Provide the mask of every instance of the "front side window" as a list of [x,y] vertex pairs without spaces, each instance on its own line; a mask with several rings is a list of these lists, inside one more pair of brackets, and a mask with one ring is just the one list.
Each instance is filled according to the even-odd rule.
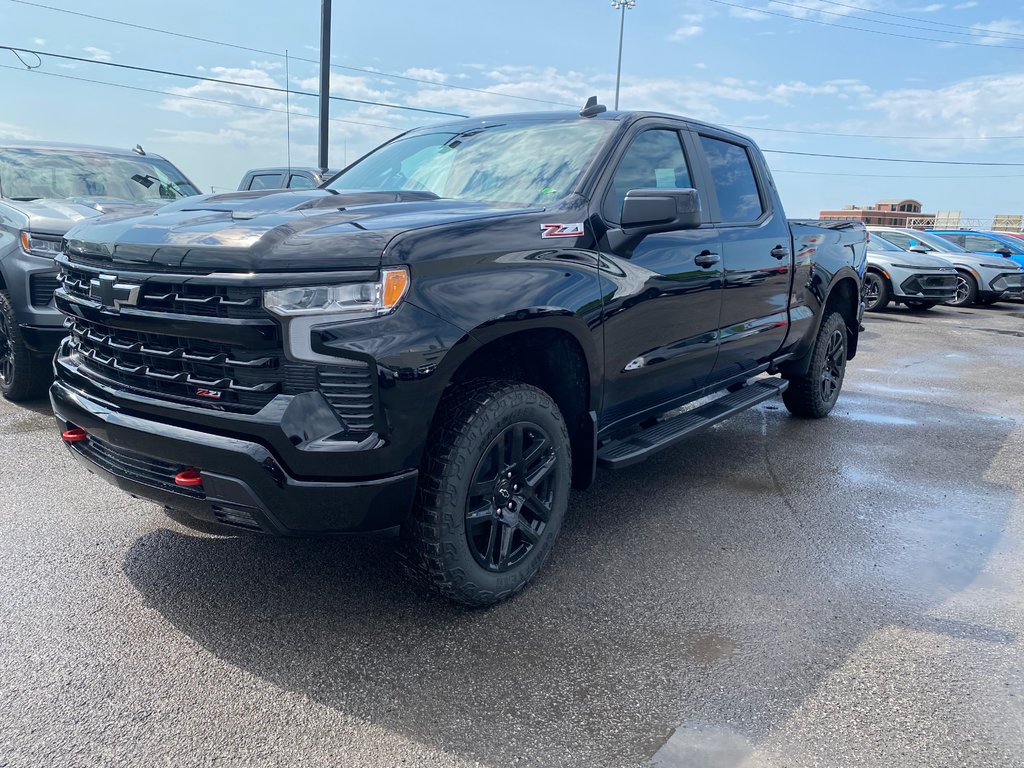
[[4,197],[17,200],[60,199],[75,197],[105,197],[131,201],[174,200],[200,193],[170,162],[152,157],[73,150],[24,148],[0,149],[0,191]]
[[304,175],[294,174],[290,178],[288,184],[288,188],[293,189],[307,189],[315,187],[314,181]]
[[615,129],[615,123],[606,120],[570,119],[564,120],[513,122],[473,127],[465,130],[425,129],[401,137],[385,145],[346,170],[328,185],[328,189],[354,191],[427,191],[444,198],[513,206],[550,204],[565,197],[572,192],[581,176]]
[[635,138],[619,162],[604,202],[604,215],[609,221],[616,222],[620,220],[623,203],[627,192],[633,189],[663,188],[686,189],[693,187],[679,132],[672,130],[658,129],[645,131]]
[[994,252],[1005,249],[1017,254],[1024,253],[1024,249],[1009,244],[990,237],[978,235],[970,235],[965,237],[964,247],[969,251],[982,252]]
[[965,238],[963,235],[947,234],[941,234],[941,237],[961,247],[965,247]]
[[274,173],[272,174],[258,174],[252,177],[248,189],[251,190],[257,190],[280,189],[283,178],[283,173]]
[[764,213],[764,209],[755,174],[746,149],[740,145],[702,135],[700,139],[709,163],[720,211],[721,221],[727,223],[747,223],[755,221]]

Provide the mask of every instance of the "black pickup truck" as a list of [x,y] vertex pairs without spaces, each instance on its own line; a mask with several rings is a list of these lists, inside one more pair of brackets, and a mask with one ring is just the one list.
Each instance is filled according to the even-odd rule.
[[274,193],[242,192],[181,200],[145,216],[109,217],[83,223],[67,234],[56,301],[67,317],[68,335],[56,357],[52,403],[63,440],[85,467],[132,494],[210,521],[287,537],[401,528],[401,551],[412,570],[446,596],[471,605],[487,605],[521,590],[547,558],[562,523],[570,490],[591,484],[598,466],[620,468],[777,394],[798,417],[823,417],[832,409],[858,342],[866,236],[860,224],[788,222],[762,155],[751,140],[722,128],[665,114],[609,112],[591,103],[581,113],[506,115],[460,121],[406,132],[348,167],[324,189]]

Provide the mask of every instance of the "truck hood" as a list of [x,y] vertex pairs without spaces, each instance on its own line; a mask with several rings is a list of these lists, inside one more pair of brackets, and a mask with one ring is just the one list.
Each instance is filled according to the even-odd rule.
[[105,214],[130,212],[137,214],[155,209],[159,203],[142,203],[115,198],[96,197],[94,198],[73,197],[60,199],[42,198],[30,201],[5,200],[6,204],[16,208],[29,218],[28,228],[34,232],[47,234],[62,235],[80,222],[96,218]]
[[542,209],[511,209],[439,198],[428,192],[344,192],[318,189],[289,192],[266,191],[233,193],[185,198],[145,215],[113,216],[80,224],[67,234],[71,255],[138,268],[146,267],[187,271],[278,271],[377,268],[388,243],[399,233],[413,229],[487,218],[516,216]]

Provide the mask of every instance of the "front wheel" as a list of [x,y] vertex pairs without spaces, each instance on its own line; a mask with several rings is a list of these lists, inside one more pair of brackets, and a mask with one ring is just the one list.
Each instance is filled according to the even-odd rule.
[[20,330],[9,295],[6,291],[0,290],[0,394],[12,401],[21,401],[41,396],[52,379],[52,372],[49,360],[33,354],[26,345]]
[[973,305],[977,298],[978,286],[977,282],[973,276],[968,273],[958,271],[957,275],[956,292],[955,297],[946,303],[947,305],[960,307]]
[[877,273],[869,270],[864,276],[863,285],[863,298],[865,307],[865,311],[875,312],[884,309],[890,302],[890,293],[888,285],[884,277]]
[[847,327],[840,312],[832,312],[822,322],[811,355],[810,366],[805,373],[787,376],[790,385],[783,394],[784,403],[792,415],[810,418],[822,418],[832,410],[838,398],[845,375],[847,348]]
[[483,381],[455,387],[442,401],[427,447],[414,511],[402,530],[402,556],[414,575],[447,598],[475,607],[494,604],[520,591],[533,577],[550,554],[567,508],[571,477],[570,438],[558,407],[546,393],[532,386],[512,381]]

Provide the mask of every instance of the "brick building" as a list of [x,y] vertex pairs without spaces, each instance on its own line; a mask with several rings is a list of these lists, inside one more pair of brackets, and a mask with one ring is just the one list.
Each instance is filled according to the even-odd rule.
[[908,226],[908,219],[920,219],[926,217],[934,217],[934,214],[922,213],[922,204],[918,201],[911,199],[890,199],[880,201],[872,206],[866,207],[849,205],[839,210],[822,210],[818,218],[828,220],[860,221],[867,225],[892,226],[903,227]]

